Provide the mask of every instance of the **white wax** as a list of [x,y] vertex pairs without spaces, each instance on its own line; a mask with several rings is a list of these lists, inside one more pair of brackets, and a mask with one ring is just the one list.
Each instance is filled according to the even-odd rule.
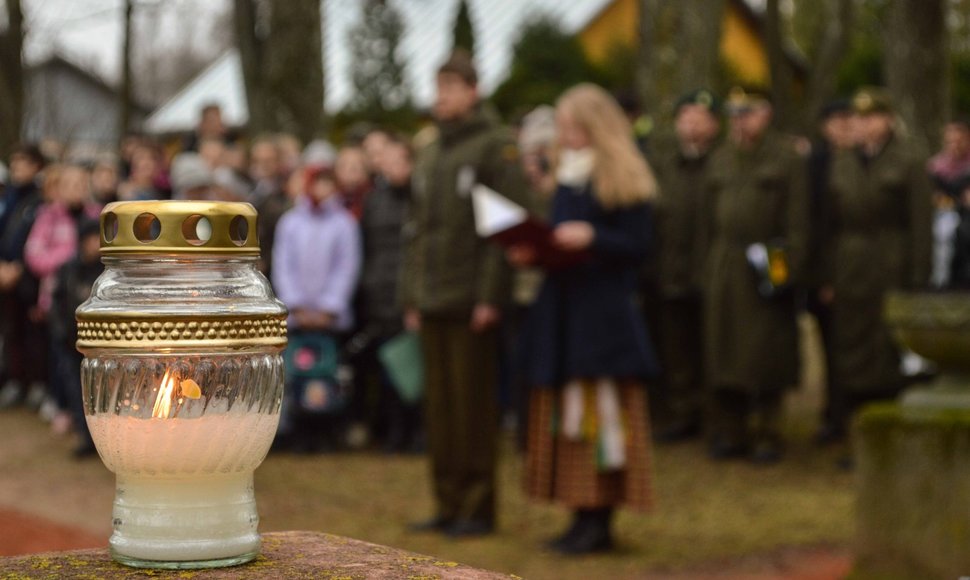
[[139,418],[102,414],[86,417],[92,436],[105,465],[118,476],[113,514],[114,530],[110,543],[116,553],[135,559],[155,561],[194,561],[224,559],[257,552],[259,548],[258,519],[253,493],[252,474],[267,453],[276,430],[279,414],[224,414],[191,418]]
[[252,413],[242,414],[227,413],[191,418],[140,418],[107,414],[87,415],[86,420],[99,453],[107,468],[118,475],[145,476],[173,476],[227,474],[237,472],[252,472],[264,459],[271,445],[279,420],[279,414]]

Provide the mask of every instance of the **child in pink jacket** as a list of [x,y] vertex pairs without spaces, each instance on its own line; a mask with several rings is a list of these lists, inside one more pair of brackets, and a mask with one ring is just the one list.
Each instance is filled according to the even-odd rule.
[[97,219],[101,208],[90,197],[90,175],[87,169],[79,165],[52,166],[46,171],[43,187],[45,202],[39,209],[36,220],[30,232],[25,248],[25,263],[32,274],[40,280],[40,288],[36,314],[44,318],[50,309],[52,295],[56,282],[55,276],[58,269],[76,256],[78,249],[78,224],[83,219]]
[[[65,264],[75,258],[78,253],[79,224],[86,219],[97,219],[101,207],[92,201],[90,191],[90,172],[83,167],[75,165],[50,166],[45,172],[43,187],[44,202],[38,210],[36,219],[28,236],[24,252],[24,261],[29,273],[39,280],[38,303],[31,309],[30,318],[45,326],[45,335],[50,314],[53,294],[57,284],[57,271]],[[52,431],[57,435],[64,435],[70,431],[72,419],[68,412],[70,383],[66,380],[65,367],[69,362],[52,343],[49,349],[49,358],[47,362],[48,388],[48,398],[43,407],[49,409]]]

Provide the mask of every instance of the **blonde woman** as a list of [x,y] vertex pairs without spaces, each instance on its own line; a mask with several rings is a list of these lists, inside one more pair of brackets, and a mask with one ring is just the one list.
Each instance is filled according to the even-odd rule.
[[[553,241],[560,249],[580,254],[574,266],[549,271],[529,319],[529,375],[534,388],[531,396],[526,487],[531,497],[556,501],[574,510],[573,526],[550,543],[550,547],[564,554],[580,554],[608,550],[613,546],[610,524],[614,509],[622,504],[645,511],[651,504],[649,431],[644,381],[656,375],[658,368],[654,352],[635,302],[637,272],[652,243],[652,199],[657,193],[652,173],[636,149],[630,125],[611,96],[598,86],[582,83],[563,94],[556,105],[558,157],[555,169],[557,184],[550,215]],[[509,250],[508,259],[519,268],[535,263],[535,248],[520,246]]]

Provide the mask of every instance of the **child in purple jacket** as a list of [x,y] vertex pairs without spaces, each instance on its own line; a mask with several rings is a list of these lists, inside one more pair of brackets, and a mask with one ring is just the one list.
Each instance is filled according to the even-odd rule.
[[[361,269],[362,253],[359,225],[337,195],[337,189],[333,174],[328,168],[310,174],[306,193],[298,198],[295,206],[284,214],[277,225],[273,250],[272,278],[277,296],[288,306],[291,347],[299,349],[296,339],[309,335],[328,342],[335,349],[335,338],[350,331],[353,325],[352,301]],[[334,443],[343,419],[338,410],[327,408],[328,417],[321,417],[326,402],[341,398],[318,379],[302,385],[295,376],[288,376],[288,394],[278,434],[276,448],[291,446],[304,451],[318,451],[325,443]],[[326,384],[333,385],[334,376],[329,376]]]
[[311,174],[308,183],[307,193],[299,198],[295,206],[284,214],[277,226],[274,243],[272,280],[278,297],[290,310],[289,326],[293,330],[305,330],[341,333],[350,330],[353,324],[351,304],[361,268],[361,244],[359,228],[356,221],[339,200],[333,173],[328,169],[321,169]]

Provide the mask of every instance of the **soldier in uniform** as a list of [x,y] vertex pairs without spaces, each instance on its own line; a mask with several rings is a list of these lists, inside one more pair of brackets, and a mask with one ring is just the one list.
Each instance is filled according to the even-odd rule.
[[804,163],[788,140],[771,130],[772,106],[767,94],[734,88],[725,103],[730,122],[729,140],[711,156],[706,183],[705,237],[710,241],[705,272],[705,342],[706,364],[712,400],[710,456],[716,459],[748,456],[753,462],[764,464],[780,461],[782,451],[779,424],[783,391],[798,382],[798,350],[795,297],[792,287],[803,276],[807,241],[807,199]]
[[437,96],[433,111],[438,131],[436,139],[421,149],[415,167],[401,288],[406,328],[420,330],[426,379],[426,414],[436,510],[432,519],[413,526],[415,530],[441,531],[453,537],[480,535],[493,532],[495,521],[495,470],[497,451],[497,411],[498,323],[509,293],[509,269],[501,249],[475,235],[471,190],[477,184],[482,183],[523,206],[528,205],[513,135],[479,100],[476,71],[469,55],[457,52],[437,70]]
[[705,252],[700,246],[699,231],[705,170],[716,144],[720,128],[717,103],[712,92],[703,89],[691,92],[680,98],[675,108],[675,145],[658,153],[655,166],[662,196],[658,198],[658,216],[660,239],[660,290],[662,298],[660,342],[668,421],[658,434],[658,441],[675,442],[700,435],[704,401],[702,300],[698,272],[702,266]]
[[883,320],[883,304],[886,293],[893,289],[925,286],[929,281],[932,240],[931,234],[932,210],[931,184],[922,159],[912,153],[906,142],[894,129],[895,119],[889,98],[879,89],[863,89],[853,99],[853,129],[858,145],[852,149],[837,151],[833,155],[827,193],[830,197],[825,206],[830,213],[826,221],[832,225],[824,247],[823,266],[824,285],[820,291],[820,301],[831,305],[831,372],[836,394],[842,396],[841,417],[833,418],[844,427],[854,410],[867,401],[893,397],[903,385],[898,348]]
[[828,237],[831,214],[826,207],[830,197],[827,193],[832,158],[836,150],[851,148],[854,144],[853,140],[851,103],[849,99],[838,99],[825,104],[819,114],[817,139],[813,142],[808,159],[811,227],[811,240],[809,252],[809,278],[805,306],[806,311],[814,317],[818,326],[827,370],[825,395],[819,428],[815,436],[815,443],[822,446],[842,441],[845,437],[844,424],[832,418],[839,418],[842,412],[838,408],[842,401],[835,391],[835,383],[832,379],[829,359],[831,347],[831,304],[821,302],[822,294],[819,290],[823,244]]

